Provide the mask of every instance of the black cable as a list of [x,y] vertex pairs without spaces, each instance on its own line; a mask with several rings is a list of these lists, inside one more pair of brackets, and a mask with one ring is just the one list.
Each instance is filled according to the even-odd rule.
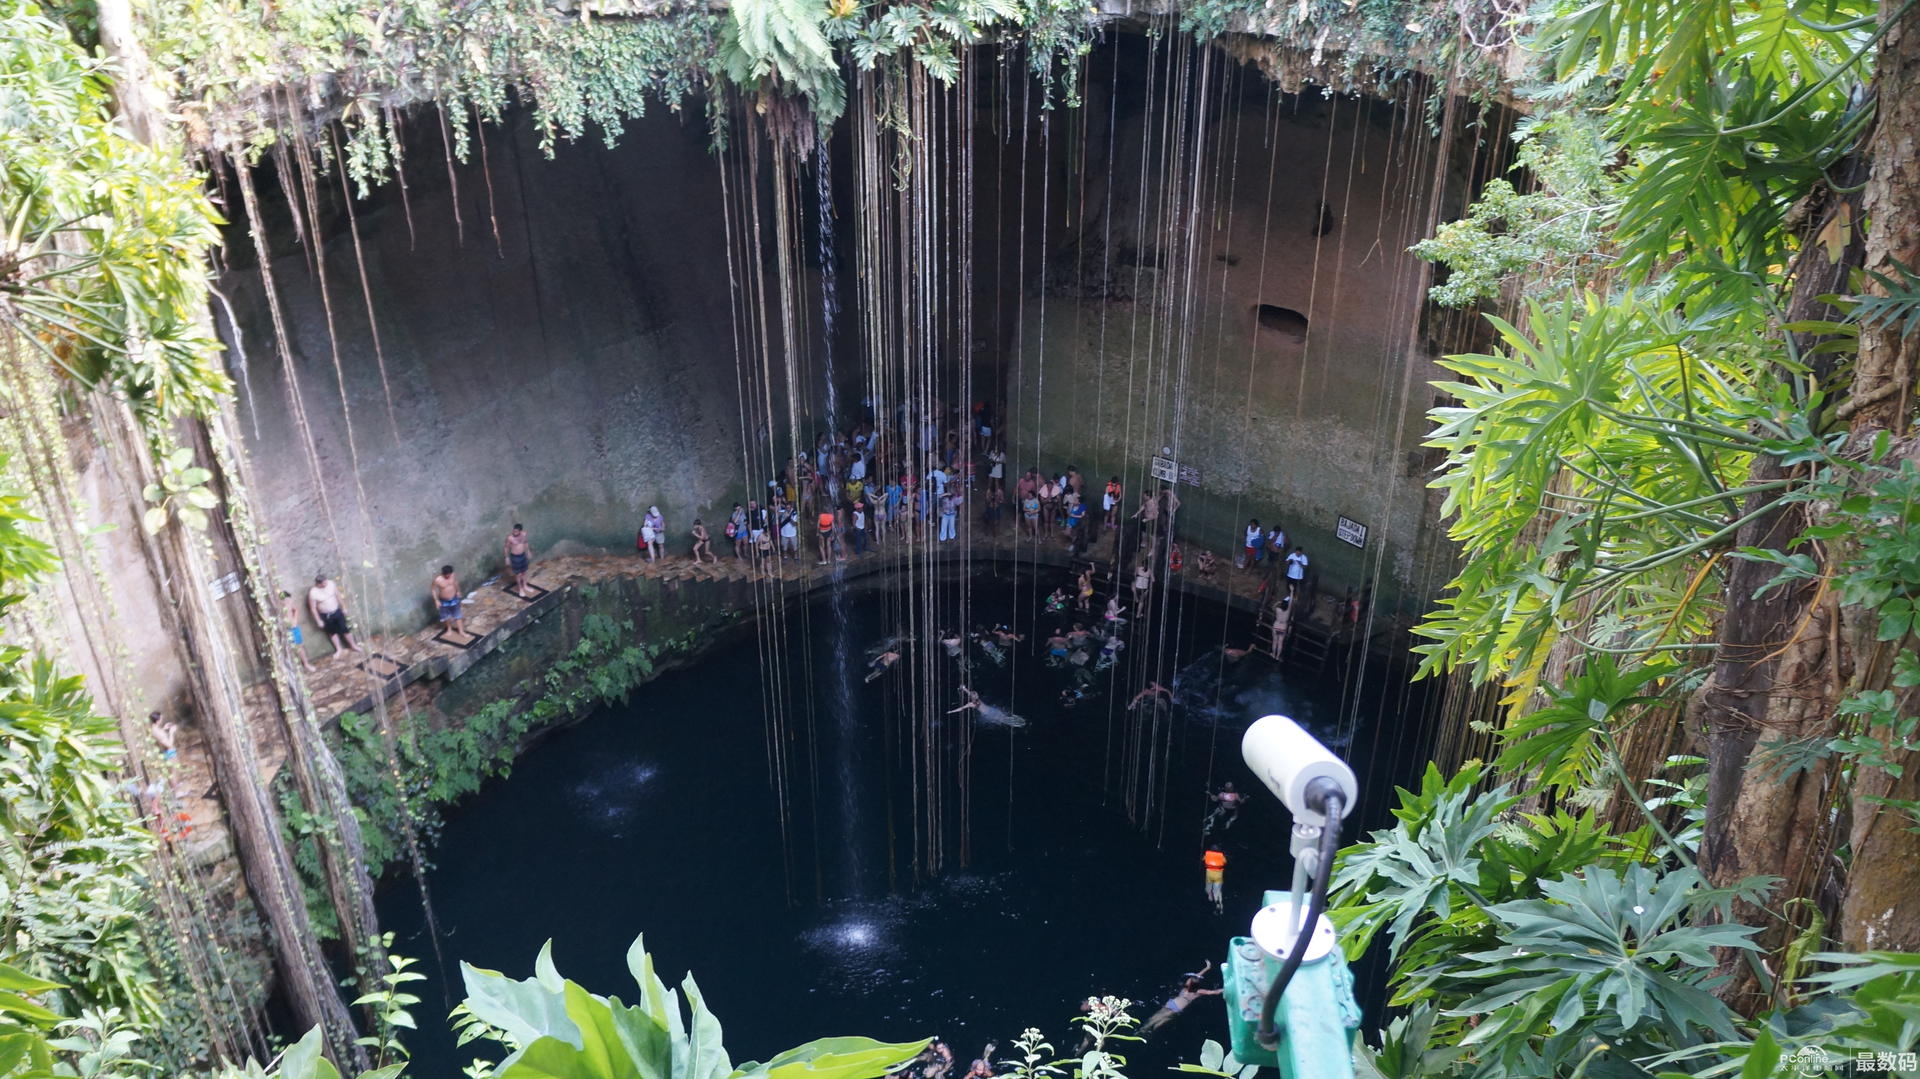
[[1307,912],[1284,963],[1264,997],[1255,1040],[1268,1050],[1277,1049],[1278,1037],[1274,1021],[1278,1001],[1303,961],[1306,949],[1326,905],[1327,890],[1338,845],[1344,802],[1339,793],[1328,793],[1324,800],[1324,821],[1318,843],[1318,863]]

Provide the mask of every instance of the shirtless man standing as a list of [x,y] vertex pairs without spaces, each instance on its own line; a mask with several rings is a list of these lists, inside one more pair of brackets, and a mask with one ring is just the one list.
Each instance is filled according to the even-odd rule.
[[338,584],[322,574],[316,576],[308,594],[309,611],[316,623],[333,642],[337,653],[341,651],[357,652],[343,608],[343,598]]
[[523,599],[530,598],[527,593],[528,574],[530,567],[530,538],[522,524],[516,522],[504,540],[504,551],[510,573],[514,576],[516,593]]
[[453,565],[441,566],[440,574],[432,579],[430,593],[437,607],[438,616],[444,632],[448,630],[463,636],[468,635],[464,627],[461,591]]

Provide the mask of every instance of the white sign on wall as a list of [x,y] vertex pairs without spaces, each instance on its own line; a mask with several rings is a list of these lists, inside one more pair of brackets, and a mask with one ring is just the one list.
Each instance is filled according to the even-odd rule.
[[1337,538],[1358,548],[1364,548],[1366,541],[1368,529],[1365,525],[1341,515],[1338,519],[1335,533]]
[[1178,469],[1176,463],[1170,458],[1155,455],[1151,460],[1150,474],[1155,479],[1167,482],[1174,482],[1178,475]]

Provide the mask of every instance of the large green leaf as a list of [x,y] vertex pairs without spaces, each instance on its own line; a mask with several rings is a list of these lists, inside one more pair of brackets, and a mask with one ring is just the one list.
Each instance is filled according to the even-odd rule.
[[484,1023],[503,1031],[519,1045],[527,1046],[544,1037],[554,1037],[570,1045],[580,1045],[580,1032],[568,1013],[562,993],[542,985],[537,977],[516,981],[498,972],[475,967],[463,962],[461,968],[467,996],[464,1002],[469,1011]]
[[818,1039],[782,1052],[764,1064],[748,1063],[742,1065],[733,1075],[758,1079],[871,1079],[888,1074],[916,1056],[929,1044],[928,1039],[910,1043],[882,1043],[869,1038],[844,1036]]

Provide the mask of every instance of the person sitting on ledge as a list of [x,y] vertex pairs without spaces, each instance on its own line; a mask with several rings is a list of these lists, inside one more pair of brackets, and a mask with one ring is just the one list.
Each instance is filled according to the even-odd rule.
[[442,633],[450,632],[463,636],[468,635],[464,627],[463,606],[460,586],[452,564],[441,566],[439,575],[433,578],[430,588],[430,594],[437,607]]

